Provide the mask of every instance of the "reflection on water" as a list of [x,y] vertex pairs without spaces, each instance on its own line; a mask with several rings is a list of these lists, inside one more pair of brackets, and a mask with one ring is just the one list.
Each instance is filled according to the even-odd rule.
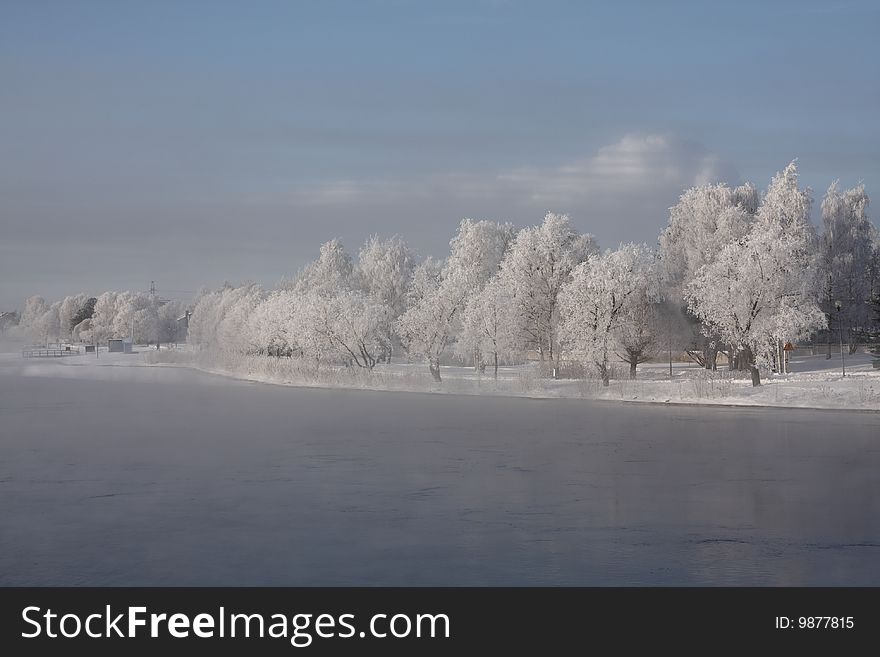
[[0,368],[0,580],[2,584],[470,585],[589,585],[880,584],[880,415],[860,413],[674,407],[288,388],[235,382],[182,369],[110,368],[99,377],[55,376],[61,368],[47,365],[25,377],[21,368]]

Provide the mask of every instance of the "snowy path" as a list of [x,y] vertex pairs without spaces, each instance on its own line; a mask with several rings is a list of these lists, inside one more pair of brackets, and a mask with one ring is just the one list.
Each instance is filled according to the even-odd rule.
[[84,368],[46,363],[26,371],[7,360],[0,370],[0,584],[235,584],[239,585],[590,584],[880,584],[880,418],[876,414],[612,404],[599,402],[290,388],[258,385],[180,368],[118,367]]

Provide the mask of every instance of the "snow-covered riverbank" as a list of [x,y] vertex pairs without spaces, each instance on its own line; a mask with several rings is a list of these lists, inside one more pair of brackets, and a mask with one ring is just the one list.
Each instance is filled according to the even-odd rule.
[[18,364],[27,371],[42,371],[48,366],[59,375],[85,374],[84,368],[97,375],[96,368],[142,366],[157,367],[163,366],[188,367],[215,374],[264,383],[294,386],[425,392],[453,394],[479,394],[539,398],[580,398],[652,403],[788,407],[880,411],[880,370],[873,368],[871,354],[859,353],[847,357],[847,374],[842,376],[840,358],[827,359],[823,356],[804,356],[792,358],[790,374],[766,376],[761,387],[752,387],[747,375],[727,371],[707,372],[693,365],[676,363],[670,378],[667,364],[647,364],[640,366],[637,379],[614,379],[606,389],[597,379],[550,379],[541,377],[535,365],[500,368],[498,380],[489,375],[476,373],[472,368],[448,366],[442,368],[443,382],[433,382],[424,365],[407,363],[377,366],[372,373],[357,369],[323,367],[317,370],[305,368],[296,360],[202,354],[171,350],[157,351],[142,347],[133,354],[100,353],[99,357],[87,356],[22,362],[20,354],[3,354],[6,365]]

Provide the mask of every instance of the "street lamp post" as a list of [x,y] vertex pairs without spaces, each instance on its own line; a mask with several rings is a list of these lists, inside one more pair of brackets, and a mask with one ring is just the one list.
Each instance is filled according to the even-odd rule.
[[842,332],[841,307],[841,303],[839,300],[835,302],[835,307],[837,311],[839,330],[840,349],[842,364],[842,376],[845,377],[846,376],[845,367],[845,356],[843,347],[842,336]]

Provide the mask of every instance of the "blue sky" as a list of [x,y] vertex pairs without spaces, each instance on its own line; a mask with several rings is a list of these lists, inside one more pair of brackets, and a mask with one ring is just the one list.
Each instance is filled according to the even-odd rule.
[[819,199],[833,178],[848,186],[862,180],[872,194],[880,171],[880,4],[872,2],[434,2],[176,2],[0,1],[0,310],[35,292],[51,297],[79,291],[148,287],[150,279],[182,296],[201,285],[252,279],[271,285],[312,258],[321,242],[338,235],[353,252],[371,232],[404,235],[422,254],[442,255],[460,217],[469,216],[536,224],[546,209],[570,213],[577,226],[612,247],[622,240],[654,242],[666,219],[666,209],[686,186],[710,180],[753,181],[762,189],[773,173],[797,156],[803,180]]

